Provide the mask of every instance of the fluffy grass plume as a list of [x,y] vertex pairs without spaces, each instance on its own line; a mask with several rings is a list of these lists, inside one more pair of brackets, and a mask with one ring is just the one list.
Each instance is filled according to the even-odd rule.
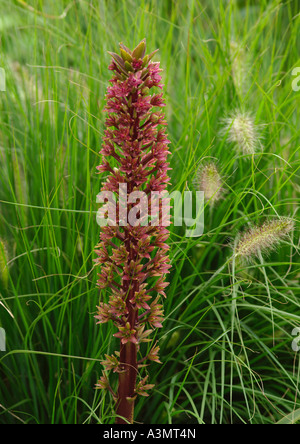
[[245,94],[246,88],[248,85],[248,79],[249,79],[248,75],[249,63],[248,59],[249,57],[245,47],[242,44],[235,41],[230,41],[230,58],[232,73],[232,77],[237,93],[241,98]]
[[247,112],[235,111],[229,117],[222,119],[223,129],[222,127],[221,134],[222,136],[226,136],[228,142],[233,144],[235,149],[238,154],[247,155],[252,155],[262,149],[261,140],[261,132],[262,126],[255,123],[254,119],[251,114]]
[[249,261],[258,256],[260,253],[267,254],[274,250],[279,244],[291,234],[294,229],[295,224],[294,224],[293,220],[287,217],[282,217],[277,219],[265,221],[261,226],[254,226],[241,235],[237,243],[235,251],[235,255]]
[[204,192],[204,196],[207,203],[208,202],[210,206],[213,206],[222,199],[224,195],[223,180],[218,168],[217,164],[214,162],[209,162],[200,166],[197,172],[195,183],[199,190]]

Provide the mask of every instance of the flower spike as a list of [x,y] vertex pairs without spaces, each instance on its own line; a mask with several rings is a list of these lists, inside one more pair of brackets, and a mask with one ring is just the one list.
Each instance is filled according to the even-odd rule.
[[[112,390],[108,381],[111,371],[118,374],[118,386],[116,396],[117,423],[133,422],[134,405],[137,395],[148,396],[148,392],[154,385],[146,383],[148,376],[141,378],[138,373],[141,366],[137,360],[137,352],[145,354],[143,359],[160,363],[158,344],[147,353],[147,343],[152,341],[151,336],[156,328],[161,328],[163,320],[163,307],[159,300],[166,296],[164,289],[168,284],[164,279],[170,268],[167,240],[170,233],[164,224],[161,208],[157,212],[157,220],[155,226],[149,224],[140,200],[151,209],[151,192],[163,192],[169,183],[168,170],[169,141],[165,130],[166,122],[162,109],[165,105],[162,89],[160,64],[152,60],[157,50],[146,56],[146,40],[144,39],[132,51],[120,42],[120,53],[108,52],[112,58],[109,68],[114,74],[107,89],[105,110],[107,114],[101,154],[102,162],[97,168],[98,172],[106,176],[100,193],[105,193],[105,210],[101,209],[109,223],[101,225],[100,240],[95,250],[97,257],[95,261],[98,267],[98,285],[101,290],[107,289],[108,301],[98,303],[96,318],[99,325],[111,321],[117,329],[113,336],[120,340],[120,351],[111,356],[106,355],[102,363],[105,370],[97,385],[98,388]],[[135,200],[129,199],[135,192],[139,198]],[[110,197],[110,193],[114,193],[116,201]],[[111,223],[116,214],[115,224]],[[141,192],[145,199],[141,199]]]

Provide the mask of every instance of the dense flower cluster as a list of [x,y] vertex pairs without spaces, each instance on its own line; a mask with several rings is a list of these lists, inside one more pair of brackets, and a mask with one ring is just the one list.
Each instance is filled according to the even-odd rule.
[[[163,317],[163,308],[160,302],[161,296],[165,297],[165,275],[170,269],[167,240],[170,232],[160,220],[155,225],[139,224],[133,226],[128,223],[128,213],[139,204],[127,202],[127,214],[120,219],[119,210],[115,225],[108,225],[101,228],[100,241],[96,249],[97,257],[96,262],[100,265],[98,284],[101,289],[108,289],[109,297],[108,301],[99,303],[96,317],[99,323],[113,322],[117,329],[114,336],[120,339],[120,351],[111,356],[106,355],[106,359],[102,363],[106,371],[112,370],[119,374],[118,391],[115,395],[117,403],[117,414],[132,423],[134,400],[137,394],[145,395],[153,385],[146,383],[148,377],[140,378],[138,372],[139,364],[147,360],[160,362],[158,357],[159,347],[155,344],[138,363],[137,352],[141,350],[141,343],[151,341],[150,336],[154,329],[162,327]],[[146,44],[144,39],[132,52],[120,43],[120,54],[110,53],[112,60],[109,68],[114,74],[106,96],[107,104],[105,110],[108,114],[105,123],[106,127],[101,151],[102,163],[97,168],[99,172],[108,174],[101,191],[114,192],[117,198],[116,208],[120,207],[119,184],[126,184],[127,195],[133,192],[143,191],[148,197],[148,204],[151,209],[151,191],[162,192],[169,182],[168,172],[169,166],[167,161],[169,141],[164,128],[166,124],[164,114],[161,109],[165,104],[163,98],[159,63],[151,61],[156,51],[149,55],[145,55]],[[97,386],[108,389],[113,393],[108,381],[108,376],[105,371]]]

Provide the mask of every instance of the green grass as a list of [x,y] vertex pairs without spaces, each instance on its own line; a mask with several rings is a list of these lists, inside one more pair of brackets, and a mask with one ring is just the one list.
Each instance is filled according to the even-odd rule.
[[[201,423],[212,424],[273,424],[281,420],[288,423],[299,418],[300,398],[299,394],[300,354],[292,350],[292,329],[300,324],[299,214],[300,118],[299,93],[292,89],[292,69],[300,65],[299,1],[144,0],[92,1],[6,1],[0,0],[0,66],[6,71],[6,92],[0,92],[0,272],[0,326],[6,330],[6,352],[0,352],[0,424],[53,424],[114,423],[110,396],[93,388],[102,370],[99,360],[117,345],[111,325],[98,326],[93,316],[100,296],[96,287],[97,273],[93,268],[94,248],[100,235],[95,216],[97,195],[102,181],[96,172],[104,126],[104,96],[111,73],[107,68],[110,61],[107,51],[115,51],[120,41],[131,48],[146,36],[148,52],[160,48],[156,60],[162,61],[168,131],[171,142],[172,191],[190,189],[202,158],[216,158],[228,191],[219,205],[205,211],[205,234],[200,238],[184,237],[184,228],[172,227],[170,240],[173,265],[167,299],[164,303],[166,319],[156,337],[161,348],[162,365],[151,363],[149,381],[156,385],[149,398],[138,398],[135,421],[153,424]],[[230,265],[230,243],[239,231],[276,215],[292,217],[297,225],[293,237],[268,257],[262,257],[249,266]],[[253,156],[240,156],[220,133],[223,119],[236,109],[251,113],[257,124],[263,125],[263,151]],[[243,81],[237,83],[236,71]]]

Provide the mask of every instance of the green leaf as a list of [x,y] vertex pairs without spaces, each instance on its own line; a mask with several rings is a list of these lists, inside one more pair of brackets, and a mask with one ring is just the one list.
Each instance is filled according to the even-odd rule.
[[124,60],[125,63],[126,61],[131,63],[132,61],[133,60],[131,55],[126,51],[122,48],[120,48],[120,52],[123,60]]
[[143,61],[142,67],[145,67],[153,57],[159,50],[158,49],[154,51],[148,55],[144,56]]
[[132,70],[133,72],[133,69],[131,65],[128,61],[125,61],[125,64],[126,70],[131,72]]
[[137,59],[142,59],[144,57],[146,48],[146,41],[144,38],[137,46],[133,51],[131,56]]
[[156,49],[156,50],[149,54],[148,57],[148,62],[152,59],[155,54],[160,50],[158,49]]
[[117,54],[113,52],[109,52],[108,50],[108,54],[110,54],[116,63],[117,65],[124,74],[127,75],[127,72],[125,66],[124,60]]

